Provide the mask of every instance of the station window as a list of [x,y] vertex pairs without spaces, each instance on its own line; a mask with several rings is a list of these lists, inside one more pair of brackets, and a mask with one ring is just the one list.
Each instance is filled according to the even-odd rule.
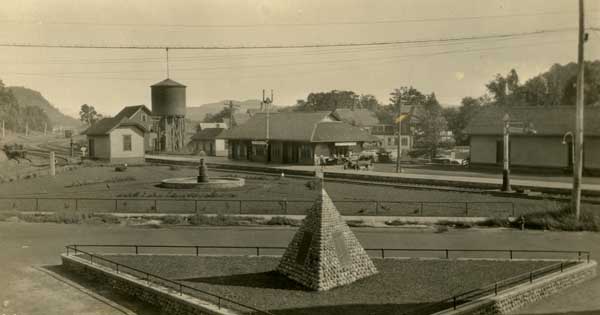
[[123,135],[123,151],[132,151],[132,140],[131,135]]

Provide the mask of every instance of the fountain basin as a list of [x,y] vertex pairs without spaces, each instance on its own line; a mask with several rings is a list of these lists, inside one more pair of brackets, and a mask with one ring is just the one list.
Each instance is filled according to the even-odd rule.
[[197,177],[184,177],[180,178],[175,178],[165,179],[161,181],[160,187],[166,188],[181,189],[223,189],[236,188],[241,187],[245,185],[245,181],[243,178],[227,177],[210,177],[208,182],[198,182]]

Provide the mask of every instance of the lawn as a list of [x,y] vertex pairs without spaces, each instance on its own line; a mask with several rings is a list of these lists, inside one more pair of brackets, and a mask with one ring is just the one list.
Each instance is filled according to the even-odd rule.
[[[41,211],[87,210],[97,212],[162,212],[197,213],[292,214],[303,214],[319,193],[308,185],[308,179],[260,175],[236,174],[246,180],[246,187],[219,191],[177,190],[160,188],[156,186],[162,179],[174,177],[187,177],[196,175],[197,169],[189,167],[148,166],[128,167],[127,172],[117,172],[111,167],[85,167],[59,174],[55,177],[41,177],[0,184],[0,190],[7,199],[0,199],[0,210],[35,210],[35,200],[14,200],[9,197],[46,197],[66,198],[59,200],[39,200],[37,209]],[[508,202],[514,202],[516,214],[560,208],[554,201],[511,198],[474,193],[407,189],[373,185],[363,185],[328,181],[325,188],[335,201],[341,213],[347,215],[374,215],[376,207],[374,200],[382,201],[377,208],[377,215],[394,215],[463,216],[467,210],[470,216],[496,216],[505,217],[511,213],[512,207]],[[232,172],[209,171],[211,176],[235,176]],[[74,198],[119,198],[119,200],[79,200],[76,205]],[[600,210],[600,205],[583,204],[591,210]],[[248,200],[240,206],[238,199]],[[465,202],[474,202],[466,208]],[[203,199],[196,203],[192,199]]]
[[358,281],[353,284],[322,292],[308,291],[301,286],[274,271],[279,261],[278,257],[212,256],[125,255],[105,255],[106,258],[170,279],[180,281],[196,288],[227,297],[235,301],[261,309],[269,310],[276,314],[294,315],[307,314],[371,314],[375,313],[388,314],[412,310],[488,284],[552,264],[548,261],[437,260],[401,259],[373,259],[380,273]]

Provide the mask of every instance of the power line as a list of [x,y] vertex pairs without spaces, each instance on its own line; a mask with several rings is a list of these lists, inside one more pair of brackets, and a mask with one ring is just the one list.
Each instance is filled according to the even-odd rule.
[[[321,64],[326,65],[343,64],[366,61],[375,61],[369,64],[371,66],[375,63],[379,63],[394,62],[400,60],[407,60],[416,57],[429,57],[453,54],[472,53],[477,53],[504,49],[530,47],[538,47],[543,45],[563,43],[571,40],[554,41],[531,43],[520,45],[501,46],[485,48],[469,49],[459,49],[428,53],[421,53],[390,56],[383,58],[360,58],[311,62],[284,63],[280,64],[267,64],[251,65],[243,68],[265,68],[270,69],[276,66],[290,66],[313,65]],[[109,80],[146,81],[150,78],[135,78],[115,77],[85,76],[85,74],[111,74],[134,73],[159,73],[159,70],[149,70],[145,71],[135,71],[125,72],[121,71],[103,72],[89,72],[51,73],[24,73],[20,72],[6,73],[8,74],[30,76],[53,77],[69,79],[104,79]],[[199,71],[205,73],[211,71],[226,70],[234,68],[232,67],[214,67],[210,68],[186,68],[176,69],[179,71]],[[197,78],[187,78],[183,75],[181,79],[199,79]],[[235,69],[240,69],[236,65]],[[348,69],[345,65],[343,69]],[[273,72],[268,75],[273,76]],[[310,73],[314,73],[313,69]],[[239,76],[249,77],[244,75]]]
[[0,43],[0,47],[53,48],[80,49],[125,49],[154,50],[158,49],[163,50],[167,49],[174,50],[231,50],[254,49],[299,49],[314,48],[337,47],[354,47],[377,46],[384,46],[423,43],[437,43],[491,39],[511,38],[535,35],[562,32],[574,30],[576,28],[564,28],[560,29],[541,30],[528,32],[497,34],[476,36],[434,39],[420,40],[404,40],[392,41],[370,42],[344,43],[320,44],[277,45],[268,45],[246,46],[239,45],[229,46],[188,46],[166,45],[158,45],[154,46],[148,45],[102,45],[92,44],[88,45],[76,44],[45,44],[23,43]]
[[[256,54],[243,53],[239,54],[222,54],[186,56],[184,57],[180,56],[168,61],[175,63],[183,62],[187,63],[200,61],[212,64],[219,61],[224,61],[231,62],[231,59],[236,57],[247,58],[261,58],[296,57],[335,55],[363,53],[384,53],[401,46],[405,49],[413,49],[435,47],[443,47],[463,45],[469,45],[485,43],[486,39],[479,41],[450,42],[387,46],[361,47],[340,47],[312,49],[311,51],[283,51],[271,52],[267,54],[263,52]],[[39,61],[32,61],[20,62],[16,60],[0,60],[0,64],[12,64],[37,65],[41,64],[48,65],[69,65],[80,64],[84,65],[105,64],[132,64],[155,63],[163,63],[165,58],[155,57],[141,57],[137,58],[131,58],[71,59],[73,58],[59,60]],[[525,38],[501,38],[492,42],[520,40]]]
[[[303,27],[324,26],[347,25],[367,25],[390,24],[416,23],[460,21],[513,18],[544,16],[566,15],[577,14],[577,11],[564,12],[566,11],[552,11],[548,12],[529,13],[515,14],[493,15],[466,16],[458,17],[436,17],[424,18],[402,19],[396,19],[369,21],[350,21],[301,23],[258,23],[236,24],[162,24],[140,23],[102,23],[78,21],[29,21],[10,19],[0,20],[2,23],[25,24],[33,24],[42,26],[49,25],[97,26],[108,27],[153,27],[176,28],[247,28],[270,27]],[[599,11],[589,11],[593,13]]]

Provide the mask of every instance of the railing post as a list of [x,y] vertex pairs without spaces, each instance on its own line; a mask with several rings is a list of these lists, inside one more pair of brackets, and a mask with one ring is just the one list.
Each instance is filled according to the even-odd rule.
[[218,297],[218,309],[221,309],[221,297]]
[[116,264],[116,273],[119,273],[119,264]]
[[66,246],[65,245],[66,249],[67,256],[69,256],[69,246]]
[[381,258],[384,259],[385,257],[385,249],[383,248],[381,248]]
[[514,202],[511,202],[512,212],[512,217],[515,217],[516,213],[515,210],[515,206]]
[[179,283],[179,293],[181,297],[182,295],[182,285],[183,284]]
[[288,203],[287,199],[284,199],[283,202],[283,206],[284,214],[287,214],[288,212]]
[[561,274],[563,271],[563,265],[562,261],[560,266]]
[[37,198],[35,198],[35,210],[36,212],[39,211],[39,199]]
[[134,245],[135,249],[135,253],[137,256],[139,252],[138,249],[138,245]]
[[423,202],[420,202],[420,216],[423,216],[423,206],[424,208]]
[[465,202],[465,216],[468,216],[469,215],[468,202]]
[[197,215],[198,211],[198,200],[194,200],[194,211]]
[[74,199],[75,201],[75,209],[77,212],[79,208],[78,205],[78,199]]
[[76,255],[78,251],[77,246],[78,245],[74,245],[74,250]]
[[157,199],[154,199],[154,210],[155,212],[159,212],[158,206]]
[[196,254],[196,256],[199,256],[199,246],[195,246]]
[[239,214],[242,214],[242,201],[241,199],[238,201],[239,205]]
[[116,212],[118,208],[118,199],[115,199],[114,202],[114,211]]
[[256,247],[256,253],[257,257],[260,256],[260,247]]
[[379,201],[375,201],[375,213],[376,217],[378,215],[379,205]]
[[534,282],[533,281],[533,272],[530,272],[530,283]]
[[497,283],[496,281],[494,288],[495,295],[499,294],[498,293],[498,288]]
[[590,261],[590,254],[588,251],[587,256],[587,263],[591,262]]
[[509,250],[510,260],[514,259],[513,258],[513,250]]
[[456,296],[453,296],[453,309],[456,310],[457,306],[457,300]]
[[581,257],[581,251],[576,252],[578,253],[578,257],[577,260],[580,261]]
[[449,259],[449,250],[447,249],[445,249],[445,258],[448,259]]

